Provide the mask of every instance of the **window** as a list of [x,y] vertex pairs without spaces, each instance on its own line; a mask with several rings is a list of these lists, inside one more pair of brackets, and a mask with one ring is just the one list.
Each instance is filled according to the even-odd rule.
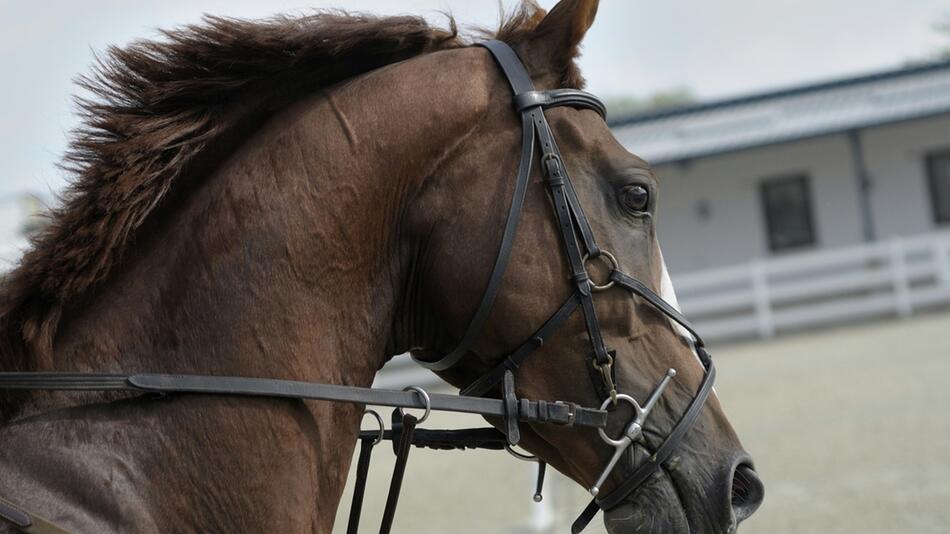
[[934,217],[936,224],[950,223],[950,150],[927,155],[927,167]]
[[770,250],[774,252],[814,245],[816,240],[812,216],[811,197],[808,177],[805,174],[764,180],[761,185],[761,193]]

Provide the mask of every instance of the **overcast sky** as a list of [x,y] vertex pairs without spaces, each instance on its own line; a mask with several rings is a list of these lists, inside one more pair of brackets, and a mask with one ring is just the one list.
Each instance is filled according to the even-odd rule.
[[[933,22],[950,15],[949,0],[665,0],[602,0],[597,20],[587,37],[581,64],[592,91],[603,96],[644,96],[671,88],[687,87],[702,99],[717,98],[895,67],[912,58],[923,57],[950,40],[932,31]],[[241,17],[261,17],[280,12],[302,12],[310,8],[339,7],[381,13],[414,13],[441,20],[438,10],[450,10],[460,22],[493,26],[498,17],[498,2],[478,0],[315,0],[163,0],[130,2],[123,0],[0,0],[0,181],[0,197],[24,191],[48,194],[62,188],[65,179],[55,166],[66,145],[66,134],[76,123],[71,100],[73,76],[87,71],[94,51],[142,37],[155,37],[155,28],[196,22],[203,12]],[[505,6],[514,6],[514,0],[503,0]],[[548,8],[555,0],[540,0]]]

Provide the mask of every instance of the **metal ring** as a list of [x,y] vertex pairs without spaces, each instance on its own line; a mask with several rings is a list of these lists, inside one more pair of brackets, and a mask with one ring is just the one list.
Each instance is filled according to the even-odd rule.
[[[607,261],[611,271],[619,270],[619,265],[617,260],[611,253],[606,250],[601,250],[599,255],[593,258],[590,257],[590,254],[585,254],[582,259],[582,261],[585,266],[585,271],[587,262],[592,259],[605,258]],[[615,282],[614,280],[609,280],[605,285],[599,285],[589,278],[589,284],[591,285],[592,291],[599,292],[610,288],[614,286]]]
[[[626,401],[635,409],[635,417],[634,422],[646,417],[644,417],[644,412],[642,408],[636,400],[630,396],[625,394],[617,394],[617,401]],[[619,447],[624,445],[623,434],[620,439],[610,438],[602,427],[597,429],[602,440],[613,447]],[[611,398],[606,398],[599,409],[604,410],[615,401]],[[629,422],[625,427],[629,426]]]
[[[418,425],[423,423],[430,416],[431,410],[431,400],[429,395],[421,386],[410,386],[403,389],[403,391],[415,391],[423,400],[425,404],[425,410],[424,415],[415,423]],[[399,406],[398,411],[401,416],[405,415],[403,408]]]
[[[377,445],[383,441],[385,428],[383,420],[377,412],[373,410],[364,410],[364,411],[361,417],[361,421],[368,414],[372,415],[376,420],[378,422],[379,430],[377,438],[373,442],[373,446]],[[361,431],[362,429],[362,425],[360,425]]]
[[506,443],[503,448],[510,454],[516,458],[523,461],[530,462],[540,462],[537,456],[520,453],[514,450],[510,444]]
[[614,359],[612,355],[608,353],[607,357],[608,361],[602,365],[598,363],[596,359],[591,359],[591,364],[594,368],[600,372],[604,373],[604,367],[610,368],[614,364]]

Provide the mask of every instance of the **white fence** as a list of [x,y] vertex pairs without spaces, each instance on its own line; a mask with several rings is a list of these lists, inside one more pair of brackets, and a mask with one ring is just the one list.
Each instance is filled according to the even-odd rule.
[[[733,267],[684,274],[672,277],[679,301],[684,312],[707,340],[728,340],[770,337],[780,333],[890,316],[906,317],[916,312],[950,305],[950,231],[819,252],[802,253],[782,258],[755,261]],[[410,384],[432,385],[439,382],[435,375],[413,364],[406,355],[401,355],[389,362],[377,377],[376,385],[382,387],[400,387]]]
[[767,338],[779,333],[831,325],[875,317],[908,316],[918,311],[950,305],[950,233],[938,233],[820,252],[804,253],[789,257],[758,261],[734,267],[684,274],[673,278],[681,308],[708,339]]

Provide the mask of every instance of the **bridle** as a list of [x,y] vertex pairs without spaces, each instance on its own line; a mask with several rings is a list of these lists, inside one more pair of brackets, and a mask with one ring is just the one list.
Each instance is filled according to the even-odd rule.
[[[572,294],[531,336],[500,363],[461,391],[459,396],[430,394],[418,387],[400,391],[270,379],[191,375],[0,372],[0,389],[123,391],[157,394],[181,393],[323,400],[397,407],[393,415],[393,431],[384,431],[381,418],[379,432],[360,432],[361,450],[357,468],[357,487],[351,509],[349,533],[357,530],[371,448],[384,439],[392,439],[398,458],[380,532],[390,531],[410,445],[438,448],[504,448],[509,450],[520,441],[519,422],[595,428],[615,453],[590,490],[595,497],[571,527],[575,534],[584,529],[599,509],[611,510],[644,484],[670,457],[698,417],[710,393],[715,377],[715,367],[699,335],[682,314],[639,280],[621,271],[616,257],[598,247],[544,113],[544,109],[561,106],[590,109],[605,117],[607,111],[600,99],[586,92],[572,89],[537,91],[515,51],[501,41],[479,43],[491,53],[512,88],[514,106],[522,122],[522,152],[512,199],[497,256],[485,291],[470,323],[456,348],[436,361],[414,360],[425,368],[441,372],[454,366],[467,354],[488,320],[510,257],[537,148],[546,185],[551,197],[574,287]],[[594,305],[594,294],[614,288],[622,288],[643,299],[692,334],[695,352],[704,369],[703,381],[689,405],[658,448],[611,492],[601,496],[600,489],[626,450],[636,441],[646,448],[642,434],[647,417],[676,372],[670,368],[644,404],[616,390],[614,352],[606,348]],[[515,396],[514,371],[580,307],[591,346],[590,376],[603,403],[594,409],[567,402],[519,399]],[[433,409],[502,417],[504,432],[486,429],[438,431],[414,429]],[[0,517],[22,529],[41,524],[49,532],[66,532],[0,497]],[[622,402],[630,404],[635,414],[619,438],[611,438],[605,433],[608,411]],[[601,285],[592,280],[586,266],[594,261],[605,261],[611,272]],[[419,421],[401,408],[424,408],[427,414]],[[500,385],[501,399],[482,397]],[[535,500],[540,500],[541,477]]]
[[[711,391],[715,378],[715,368],[700,336],[682,314],[639,280],[621,271],[617,259],[609,252],[598,247],[588,220],[582,208],[544,112],[546,108],[562,106],[591,109],[606,119],[606,107],[595,95],[571,88],[537,92],[529,75],[514,50],[504,42],[493,40],[479,43],[489,51],[504,74],[512,90],[514,108],[520,115],[522,126],[522,152],[512,200],[497,257],[485,291],[475,314],[457,347],[437,362],[414,360],[422,366],[437,371],[447,370],[460,361],[477,338],[489,316],[511,253],[534,160],[535,148],[539,148],[542,170],[554,207],[554,212],[575,290],[559,309],[527,340],[495,367],[461,391],[461,395],[482,396],[503,381],[513,381],[512,373],[563,324],[579,306],[582,312],[592,353],[590,369],[595,387],[604,400],[600,408],[605,409],[621,400],[632,405],[636,415],[619,440],[610,439],[602,429],[598,429],[603,440],[616,449],[613,457],[590,491],[595,497],[575,522],[571,530],[576,533],[584,529],[599,509],[613,509],[652,476],[671,455],[697,418]],[[633,442],[641,439],[644,421],[675,372],[672,368],[659,383],[647,402],[642,406],[630,396],[618,394],[615,381],[614,353],[605,346],[592,295],[614,287],[625,289],[645,300],[693,335],[695,352],[704,369],[704,376],[700,386],[689,406],[660,446],[618,486],[606,495],[599,495],[601,486],[618,462],[623,453]],[[608,280],[600,285],[591,279],[586,264],[600,258],[611,268]],[[518,430],[516,425],[505,428],[509,442],[517,442]]]

